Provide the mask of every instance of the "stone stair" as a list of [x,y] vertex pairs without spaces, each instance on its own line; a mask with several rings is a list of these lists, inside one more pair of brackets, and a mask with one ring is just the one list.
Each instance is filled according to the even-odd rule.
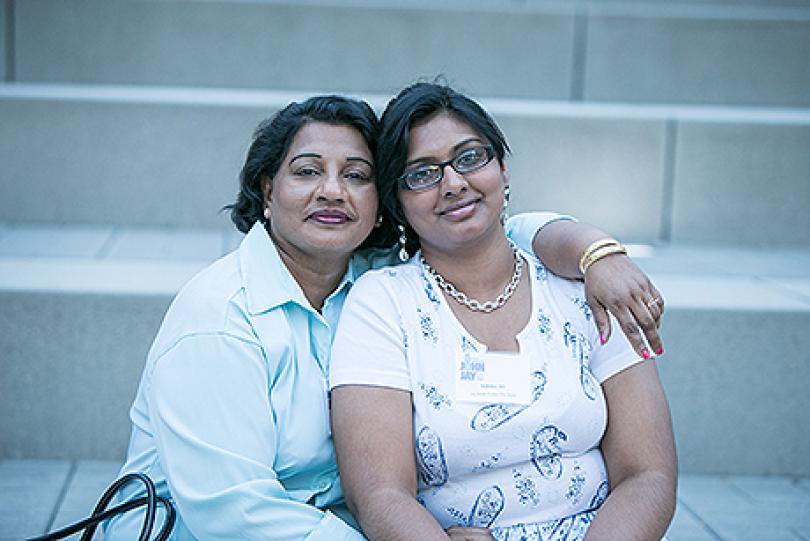
[[810,401],[805,390],[810,359],[810,84],[810,0],[550,1],[531,0],[417,1],[131,0],[62,2],[5,0],[0,8],[0,180],[0,458],[121,459],[128,435],[127,413],[151,339],[173,294],[194,273],[240,241],[220,208],[235,198],[238,171],[255,124],[287,103],[315,93],[344,92],[367,99],[379,110],[396,90],[415,79],[440,73],[481,101],[497,118],[512,145],[513,212],[544,208],[571,213],[639,246],[634,254],[668,300],[664,326],[666,354],[658,363],[673,411],[682,472],[810,476],[810,438],[803,429]]

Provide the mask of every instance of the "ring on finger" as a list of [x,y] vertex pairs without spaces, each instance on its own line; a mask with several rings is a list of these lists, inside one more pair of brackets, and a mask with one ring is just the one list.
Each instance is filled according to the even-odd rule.
[[661,301],[659,298],[655,297],[654,297],[647,303],[647,307],[650,308],[659,304]]

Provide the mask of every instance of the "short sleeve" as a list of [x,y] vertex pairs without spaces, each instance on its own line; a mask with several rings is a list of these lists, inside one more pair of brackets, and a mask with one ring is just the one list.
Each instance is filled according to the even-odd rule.
[[351,384],[380,386],[411,391],[411,387],[407,357],[407,339],[401,323],[399,309],[392,291],[394,277],[386,275],[386,270],[367,273],[356,282],[346,300],[337,329],[331,355],[330,372],[330,388]]
[[505,225],[506,234],[519,248],[529,253],[534,253],[532,243],[538,231],[548,224],[560,220],[569,220],[576,221],[573,217],[566,215],[549,212],[531,212],[520,214],[509,218]]
[[626,336],[621,330],[619,322],[610,314],[612,332],[608,341],[605,345],[597,345],[590,361],[590,370],[601,384],[612,376],[633,365],[644,360],[633,349]]

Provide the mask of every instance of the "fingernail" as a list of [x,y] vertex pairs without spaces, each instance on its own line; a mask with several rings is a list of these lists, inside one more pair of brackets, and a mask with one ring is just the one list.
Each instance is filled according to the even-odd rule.
[[650,355],[648,351],[645,349],[643,350],[642,351],[642,355],[645,360],[646,360],[650,359]]
[[656,354],[658,355],[662,355],[664,351],[662,346],[659,346],[655,351]]
[[604,336],[604,334],[600,332],[600,341],[601,345],[604,345],[606,342]]

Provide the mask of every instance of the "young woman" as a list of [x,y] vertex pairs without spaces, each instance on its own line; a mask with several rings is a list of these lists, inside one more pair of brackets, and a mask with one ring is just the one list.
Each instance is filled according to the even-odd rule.
[[[489,115],[473,101],[442,85],[414,84],[390,102],[382,118],[377,156],[381,201],[421,249],[405,266],[368,272],[355,285],[345,304],[332,353],[332,427],[344,491],[349,505],[369,540],[475,538],[554,540],[601,539],[650,540],[662,537],[674,512],[676,465],[669,411],[654,365],[635,353],[625,336],[615,332],[607,342],[600,338],[581,283],[553,276],[533,255],[514,246],[506,236],[500,218],[509,184],[505,139]],[[648,311],[658,311],[657,297],[647,297]]]

